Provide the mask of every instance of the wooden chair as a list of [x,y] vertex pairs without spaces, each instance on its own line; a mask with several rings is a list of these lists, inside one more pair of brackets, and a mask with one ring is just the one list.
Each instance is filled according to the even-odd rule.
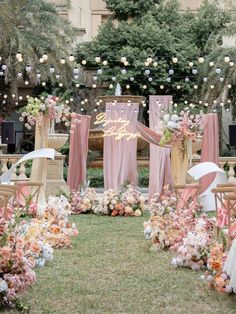
[[4,210],[3,212],[3,216],[6,220],[7,219],[8,205],[9,201],[14,198],[15,192],[15,190],[13,189],[6,189],[1,187],[1,184],[0,186],[0,190],[1,204],[1,208],[5,209]]
[[[226,209],[228,218],[229,218],[229,215],[226,204],[225,197],[227,194],[232,193],[236,190],[236,186],[231,184],[219,184],[221,185],[216,185],[218,186],[210,191],[215,194],[214,195],[215,201],[215,205],[217,220],[219,216],[219,209]],[[220,227],[216,226],[216,238],[220,237],[219,236]]]
[[[32,200],[33,198],[37,204],[38,202],[38,201],[40,190],[43,186],[44,184],[41,182],[25,181],[21,181],[19,182],[15,182],[16,187],[18,188],[18,192],[23,198],[26,204],[28,202],[29,194]],[[24,190],[25,187],[28,187],[29,189]]]
[[188,191],[186,190],[193,190],[193,193],[191,195],[192,198],[196,200],[199,194],[199,184],[187,184],[183,185],[174,185],[173,188],[175,192],[177,201],[176,206],[178,206],[179,202],[182,201],[183,206],[188,203],[189,198],[184,199],[184,197],[183,197],[185,193],[183,193]]
[[231,225],[231,220],[232,216],[236,214],[236,191],[233,192],[235,193],[230,193],[224,196],[224,199],[226,202],[227,211],[228,215],[228,219],[229,223],[228,228],[227,243],[227,247],[229,250],[231,243],[231,235],[230,230],[232,223]]

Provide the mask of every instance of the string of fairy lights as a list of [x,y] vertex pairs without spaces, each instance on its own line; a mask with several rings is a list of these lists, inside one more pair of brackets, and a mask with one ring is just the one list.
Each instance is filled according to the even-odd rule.
[[[183,84],[190,84],[194,91],[198,89],[204,84],[207,83],[208,88],[212,90],[216,87],[216,84],[225,84],[224,72],[228,70],[234,68],[236,63],[226,54],[221,63],[212,61],[209,62],[201,56],[197,60],[187,62],[184,66],[186,75],[178,75],[178,63],[183,61],[177,57],[169,58],[168,62],[162,57],[155,59],[151,57],[146,58],[140,66],[143,83],[141,87],[144,91],[148,89],[150,84],[155,85],[157,94],[159,89],[163,93],[170,85],[178,91],[184,88]],[[84,59],[77,63],[75,57],[72,53],[66,58],[61,58],[58,65],[52,63],[48,55],[44,53],[33,66],[25,63],[23,52],[18,52],[15,57],[19,70],[16,74],[17,80],[27,86],[31,84],[32,76],[36,78],[35,84],[43,87],[47,87],[53,77],[56,81],[55,87],[64,88],[63,79],[63,73],[59,70],[68,63],[71,68],[71,82],[76,89],[84,86],[81,83],[81,70],[84,67],[90,67],[94,74],[92,78],[92,82],[89,88],[94,89],[99,88],[104,83],[106,83],[107,88],[111,90],[115,88],[118,81],[117,76],[114,75],[104,81],[101,76],[112,68],[107,61],[98,56],[93,60],[88,60]],[[121,57],[117,62],[120,74],[127,83],[121,87],[127,91],[134,85],[139,83],[134,75],[129,75],[135,67],[128,61],[126,57]],[[215,100],[210,104],[202,100],[196,101],[183,100],[179,101],[176,100],[173,106],[178,106],[178,101],[192,108],[199,105],[204,107],[213,106],[214,108],[218,105],[219,107],[230,106],[232,101],[227,98],[226,103]],[[21,100],[22,102],[31,96],[15,95],[16,94],[9,95],[0,93],[1,100],[4,106],[10,96],[17,106]],[[0,78],[8,75],[8,67],[7,63],[0,55]],[[203,65],[207,66],[211,69],[210,76],[204,76],[201,81],[197,81],[198,74],[201,74],[201,68]],[[157,82],[153,79],[152,74],[157,75],[158,71],[163,70],[164,67],[166,75],[165,81]],[[81,101],[81,111],[85,111],[85,107],[89,100],[85,99]],[[229,91],[232,87],[230,81],[226,86]],[[66,101],[68,105],[75,100],[71,98]],[[44,76],[41,72],[40,67],[44,66]],[[100,101],[96,101],[96,107],[100,105]],[[143,107],[146,107],[146,103],[143,101]],[[176,83],[174,79],[180,80]],[[99,109],[95,108],[95,112]]]

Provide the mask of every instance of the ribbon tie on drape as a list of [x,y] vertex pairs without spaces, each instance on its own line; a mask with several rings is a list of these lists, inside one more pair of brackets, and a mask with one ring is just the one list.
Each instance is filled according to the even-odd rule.
[[217,227],[222,228],[228,225],[229,222],[228,217],[227,209],[225,208],[218,208],[217,220],[216,225]]

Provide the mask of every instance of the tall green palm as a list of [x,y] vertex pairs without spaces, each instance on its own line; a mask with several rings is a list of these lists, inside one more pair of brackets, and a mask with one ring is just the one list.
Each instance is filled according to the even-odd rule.
[[[0,64],[0,69],[3,64],[7,66],[4,77],[6,85],[10,86],[10,92],[17,95],[19,80],[18,73],[22,73],[23,76],[21,80],[26,79],[35,84],[40,80],[36,73],[41,73],[41,80],[47,80],[49,76],[49,70],[52,65],[55,69],[54,74],[50,78],[51,82],[56,82],[55,74],[60,72],[60,81],[65,83],[69,82],[71,77],[71,69],[68,57],[72,50],[73,30],[70,24],[63,19],[58,15],[54,6],[43,0],[0,0],[0,55],[1,59]],[[39,61],[43,54],[47,54],[48,60],[41,64]],[[21,62],[15,57],[18,52],[22,53],[22,58]],[[59,62],[63,57],[67,62],[63,65]],[[28,73],[26,69],[27,64],[33,69]]]

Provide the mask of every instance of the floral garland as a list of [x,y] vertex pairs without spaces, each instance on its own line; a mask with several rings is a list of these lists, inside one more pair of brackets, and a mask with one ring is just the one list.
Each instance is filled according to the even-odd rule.
[[144,223],[144,234],[147,239],[151,240],[153,250],[168,249],[178,252],[178,256],[172,259],[172,265],[176,267],[181,266],[190,267],[194,269],[201,268],[206,262],[206,258],[212,236],[213,236],[213,220],[209,219],[205,214],[198,215],[201,207],[190,197],[186,205],[183,209],[178,209],[176,206],[176,198],[172,190],[165,186],[164,190],[164,194],[160,199],[156,198],[153,199],[150,206],[151,214],[149,221]]
[[71,244],[71,237],[76,236],[78,232],[74,224],[69,223],[68,218],[71,208],[69,202],[64,196],[58,197],[49,197],[47,209],[44,216],[35,218],[28,222],[24,220],[17,223],[18,217],[13,214],[13,210],[9,211],[8,221],[0,217],[0,304],[0,308],[12,308],[16,307],[23,308],[19,301],[19,295],[28,289],[36,280],[35,267],[42,267],[53,259],[53,248],[69,247]]

